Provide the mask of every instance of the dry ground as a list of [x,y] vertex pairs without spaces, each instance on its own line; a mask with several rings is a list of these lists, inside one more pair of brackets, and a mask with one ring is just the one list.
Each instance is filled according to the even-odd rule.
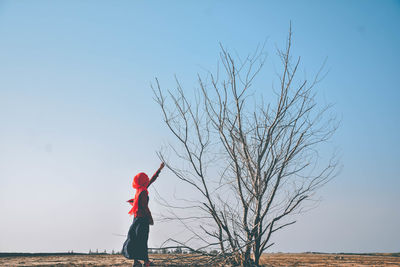
[[[267,254],[262,257],[262,264],[265,266],[309,266],[311,267],[322,266],[400,266],[400,257],[388,254],[368,255],[347,255],[325,254],[289,254],[283,253],[281,254]],[[69,266],[94,266],[98,267],[103,266],[125,266],[127,267],[132,265],[132,261],[126,259],[120,255],[70,255],[52,256],[28,256],[0,257],[0,266],[56,266],[60,267]],[[197,264],[190,264],[186,258],[188,255],[150,255],[150,258],[159,266],[205,266],[200,259]]]

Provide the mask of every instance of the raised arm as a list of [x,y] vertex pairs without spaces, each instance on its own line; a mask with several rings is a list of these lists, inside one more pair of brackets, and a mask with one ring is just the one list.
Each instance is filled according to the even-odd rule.
[[164,162],[162,162],[159,168],[154,174],[150,180],[149,183],[148,187],[156,180],[159,175],[159,174],[164,167],[165,166]]

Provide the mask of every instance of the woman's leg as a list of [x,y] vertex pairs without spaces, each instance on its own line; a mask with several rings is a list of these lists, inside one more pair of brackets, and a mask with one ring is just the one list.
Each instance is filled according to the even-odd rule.
[[141,262],[135,259],[133,265],[133,267],[142,267],[142,266]]
[[146,267],[150,266],[154,266],[152,262],[148,260],[149,261],[145,261],[144,266]]

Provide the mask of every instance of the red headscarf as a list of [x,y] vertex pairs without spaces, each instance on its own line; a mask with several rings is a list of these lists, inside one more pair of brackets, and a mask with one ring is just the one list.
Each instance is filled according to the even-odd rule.
[[138,207],[139,196],[141,192],[145,191],[148,196],[147,186],[148,188],[149,182],[149,177],[143,172],[141,172],[136,175],[133,179],[133,181],[132,185],[135,190],[136,188],[136,193],[134,199],[131,199],[127,201],[133,206],[131,210],[129,212],[130,215],[137,215]]

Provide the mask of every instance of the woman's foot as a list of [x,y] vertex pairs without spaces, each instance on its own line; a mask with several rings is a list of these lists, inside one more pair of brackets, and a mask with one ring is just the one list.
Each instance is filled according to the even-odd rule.
[[136,260],[135,260],[133,264],[133,267],[142,267],[142,266],[141,262],[140,262]]
[[149,261],[146,261],[144,264],[145,267],[152,266],[154,266],[153,262]]

